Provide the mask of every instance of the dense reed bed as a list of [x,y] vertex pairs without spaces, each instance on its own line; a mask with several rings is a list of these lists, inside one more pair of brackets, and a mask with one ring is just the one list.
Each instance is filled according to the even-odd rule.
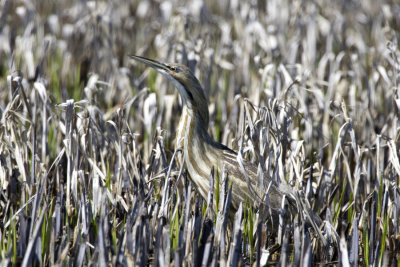
[[[165,266],[231,265],[236,266],[285,265],[399,266],[400,248],[400,165],[399,161],[400,61],[400,4],[395,1],[237,1],[152,1],[79,1],[1,0],[0,8],[0,265],[98,265]],[[219,185],[206,201],[201,198],[188,178],[185,168],[178,168],[175,161],[174,138],[182,104],[175,88],[156,72],[137,64],[129,58],[130,53],[163,61],[178,62],[189,65],[202,84],[209,101],[211,135],[278,179],[286,181],[297,192],[304,195],[312,208],[323,220],[319,234],[309,230],[298,216],[282,225],[277,233],[262,222],[260,213],[245,202],[234,214],[229,210],[231,195],[228,176],[223,173],[210,174],[210,182]],[[219,209],[212,209],[211,198],[217,199]]]

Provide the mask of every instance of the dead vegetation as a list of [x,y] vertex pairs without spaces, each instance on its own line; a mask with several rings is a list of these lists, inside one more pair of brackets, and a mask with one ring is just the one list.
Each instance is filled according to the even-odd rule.
[[[400,57],[398,42],[400,35],[400,5],[394,1],[240,1],[69,1],[1,0],[0,6],[0,257],[2,265],[139,265],[258,265],[273,264],[290,265],[395,265],[399,261],[400,165],[399,161]],[[180,62],[190,66],[203,85],[210,104],[210,131],[213,137],[233,149],[242,151],[244,157],[262,167],[273,177],[286,180],[297,192],[303,193],[314,210],[324,221],[320,228],[323,238],[317,238],[296,218],[274,234],[258,219],[260,215],[245,202],[233,216],[229,214],[230,197],[229,178],[221,174],[212,175],[210,180],[220,186],[213,195],[221,207],[215,211],[193,190],[184,170],[176,168],[173,142],[181,106],[177,91],[163,77],[129,59],[128,54],[136,54],[164,61]]]

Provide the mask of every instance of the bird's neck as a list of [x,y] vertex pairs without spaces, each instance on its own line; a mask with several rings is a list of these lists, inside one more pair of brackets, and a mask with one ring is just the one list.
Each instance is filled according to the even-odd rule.
[[207,193],[209,190],[209,185],[208,181],[212,166],[216,164],[219,157],[217,152],[212,146],[213,142],[207,131],[207,125],[204,125],[197,111],[185,105],[183,109],[176,135],[175,148],[182,151],[182,157],[178,157],[178,163],[181,165],[185,163],[191,179],[193,181],[203,198],[207,198]]
[[189,114],[188,107],[185,105],[182,111],[176,134],[175,147],[177,149],[182,149],[184,146],[184,139],[188,121],[190,118],[189,119]]
[[185,104],[183,108],[178,127],[176,134],[176,148],[184,148],[185,145],[184,140],[186,137],[189,141],[189,145],[194,139],[198,139],[199,143],[207,143],[211,138],[208,133],[208,109],[207,114],[203,114],[200,112],[204,112],[189,106],[189,105]]

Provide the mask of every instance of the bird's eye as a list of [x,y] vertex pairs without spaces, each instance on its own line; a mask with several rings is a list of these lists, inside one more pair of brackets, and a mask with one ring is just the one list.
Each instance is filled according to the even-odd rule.
[[177,68],[174,66],[170,66],[169,68],[170,70],[175,72],[176,70],[177,72]]

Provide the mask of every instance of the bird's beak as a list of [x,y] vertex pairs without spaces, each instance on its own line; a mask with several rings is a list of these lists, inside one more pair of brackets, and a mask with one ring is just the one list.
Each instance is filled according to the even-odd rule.
[[131,58],[135,60],[145,64],[160,72],[165,71],[163,72],[167,72],[168,70],[168,66],[160,62],[154,60],[139,56],[134,55],[130,55]]
[[139,56],[134,55],[130,55],[131,58],[135,60],[145,64],[151,67],[164,76],[174,83],[182,97],[184,101],[187,101],[189,105],[193,100],[193,96],[191,92],[186,89],[177,79],[174,72],[169,65],[150,59]]

